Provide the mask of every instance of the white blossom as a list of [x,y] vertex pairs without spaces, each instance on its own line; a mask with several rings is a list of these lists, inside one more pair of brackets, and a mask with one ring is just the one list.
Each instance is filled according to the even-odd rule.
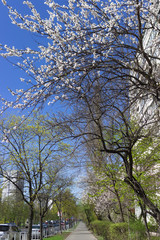
[[2,3],[5,5],[8,3],[4,0],[2,0]]
[[[20,81],[25,82],[29,88],[24,95],[24,90],[20,89],[16,91],[11,90],[12,96],[17,96],[20,102],[13,107],[25,108],[29,102],[33,106],[36,102],[41,102],[42,98],[47,99],[51,96],[55,100],[66,99],[70,97],[74,90],[78,92],[82,91],[80,84],[84,82],[88,75],[94,70],[98,77],[103,76],[103,72],[107,71],[107,67],[110,60],[117,61],[117,59],[113,57],[117,48],[127,51],[125,47],[127,37],[131,48],[134,51],[138,45],[138,21],[135,16],[137,7],[140,7],[142,26],[146,21],[152,24],[159,32],[159,25],[153,24],[158,15],[157,9],[148,2],[142,2],[141,6],[137,5],[135,1],[131,0],[121,1],[122,0],[108,1],[104,1],[96,0],[89,2],[85,0],[78,1],[74,0],[69,0],[66,6],[62,5],[51,0],[46,0],[45,4],[52,8],[47,12],[49,16],[42,19],[38,11],[30,1],[23,1],[23,4],[28,6],[30,14],[22,14],[8,5],[5,0],[1,2],[8,7],[11,20],[15,24],[22,29],[26,29],[31,32],[36,32],[38,36],[45,38],[45,44],[38,44],[37,50],[33,50],[31,45],[23,49],[19,49],[5,45],[0,45],[0,55],[5,58],[12,57],[18,57],[18,62],[16,64],[28,74],[29,78],[20,78]],[[119,66],[130,67],[130,62],[119,58]],[[159,38],[154,38],[154,45],[157,46],[159,42]],[[116,33],[121,32],[123,33],[117,36]],[[43,94],[39,91],[43,87]],[[125,26],[126,30],[125,35],[123,32]],[[76,83],[74,87],[73,81]],[[23,99],[19,96],[23,95]]]

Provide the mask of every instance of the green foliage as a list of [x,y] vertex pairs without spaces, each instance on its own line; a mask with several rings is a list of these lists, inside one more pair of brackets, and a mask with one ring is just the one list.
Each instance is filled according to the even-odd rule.
[[84,210],[86,218],[85,220],[88,226],[89,225],[90,225],[92,221],[96,220],[97,218],[95,214],[93,209],[95,208],[93,206],[89,204],[85,204],[84,206]]
[[85,217],[86,217],[83,204],[80,202],[78,202],[77,205],[78,215],[78,219],[80,219],[84,221],[85,223]]
[[99,220],[92,222],[91,225],[92,229],[94,232],[96,234],[103,237],[104,240],[129,240],[127,239],[134,240],[146,240],[146,231],[145,227],[140,221],[136,221],[128,223],[126,222],[114,223],[107,221],[97,221]]
[[62,200],[62,206],[63,204],[62,211],[65,218],[71,218],[72,216],[77,217],[77,208],[76,199],[75,197],[71,192],[69,188],[63,193]]
[[155,139],[151,137],[145,137],[147,138],[143,138],[137,142],[132,151],[134,162],[134,173],[136,178],[141,184],[143,188],[151,200],[152,201],[157,203],[156,198],[157,200],[157,178],[159,178],[159,170],[158,172],[160,162],[159,159],[160,150],[160,145],[159,138]]
[[129,225],[129,235],[131,240],[146,240],[147,236],[146,235],[146,229],[144,225],[141,221],[133,221],[135,222],[130,222]]
[[97,220],[91,223],[91,227],[94,233],[103,237],[105,239],[103,240],[108,240],[109,238],[109,228],[111,223],[108,221],[101,221]]
[[110,230],[109,228],[110,234],[110,240],[128,240],[128,223],[124,222],[122,222],[120,223],[110,224]]
[[54,236],[48,238],[44,238],[44,240],[63,240],[67,238],[67,236],[71,233],[67,232],[63,232],[62,234],[58,234]]
[[158,230],[158,225],[154,224],[153,225],[150,221],[148,224],[149,231],[152,232],[157,232]]
[[44,220],[58,220],[59,218],[57,214],[58,210],[55,204],[53,204],[51,209],[47,212],[44,218]]
[[16,201],[13,197],[9,197],[4,200],[6,201],[0,202],[0,223],[10,222],[14,222],[18,225],[20,226],[24,226],[26,219],[28,218],[29,210],[28,206],[22,201]]
[[97,236],[97,240],[104,240],[104,238],[100,236]]

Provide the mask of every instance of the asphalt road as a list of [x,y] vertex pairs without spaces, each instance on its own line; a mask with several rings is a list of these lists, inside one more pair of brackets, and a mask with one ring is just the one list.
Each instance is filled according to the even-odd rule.
[[89,232],[86,226],[83,222],[80,222],[77,227],[66,239],[67,240],[97,240],[90,231]]

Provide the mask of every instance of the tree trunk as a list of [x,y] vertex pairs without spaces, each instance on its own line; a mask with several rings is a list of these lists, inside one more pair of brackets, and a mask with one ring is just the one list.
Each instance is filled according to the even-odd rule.
[[120,211],[121,221],[124,222],[125,222],[123,211],[123,210],[120,198],[117,190],[115,188],[115,193],[117,198]]
[[148,240],[150,240],[150,235],[148,226],[147,222],[147,218],[146,207],[143,203],[143,205],[140,203],[139,203],[141,210],[143,218],[145,225],[146,230],[147,232]]
[[108,218],[112,223],[113,221],[111,217],[109,209],[107,209],[108,214],[107,215]]
[[132,176],[130,177],[126,177],[124,180],[134,191],[137,196],[138,196],[138,198],[142,199],[143,203],[150,209],[151,213],[152,217],[153,216],[157,223],[160,228],[160,212],[156,205],[154,205],[151,201],[146,195],[140,183]]
[[60,230],[61,235],[62,233],[62,226],[61,222],[62,222],[61,209],[60,210],[59,218]]
[[32,239],[32,225],[34,212],[32,207],[30,207],[30,213],[29,220],[28,233],[27,239],[30,240]]
[[41,213],[41,201],[40,203],[40,240],[43,240],[43,217]]

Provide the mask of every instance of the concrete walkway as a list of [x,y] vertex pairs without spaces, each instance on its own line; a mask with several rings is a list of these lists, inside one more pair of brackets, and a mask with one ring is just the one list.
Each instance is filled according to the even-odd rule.
[[67,240],[98,240],[91,234],[90,230],[89,232],[86,226],[83,222],[80,222],[77,227],[66,239]]

